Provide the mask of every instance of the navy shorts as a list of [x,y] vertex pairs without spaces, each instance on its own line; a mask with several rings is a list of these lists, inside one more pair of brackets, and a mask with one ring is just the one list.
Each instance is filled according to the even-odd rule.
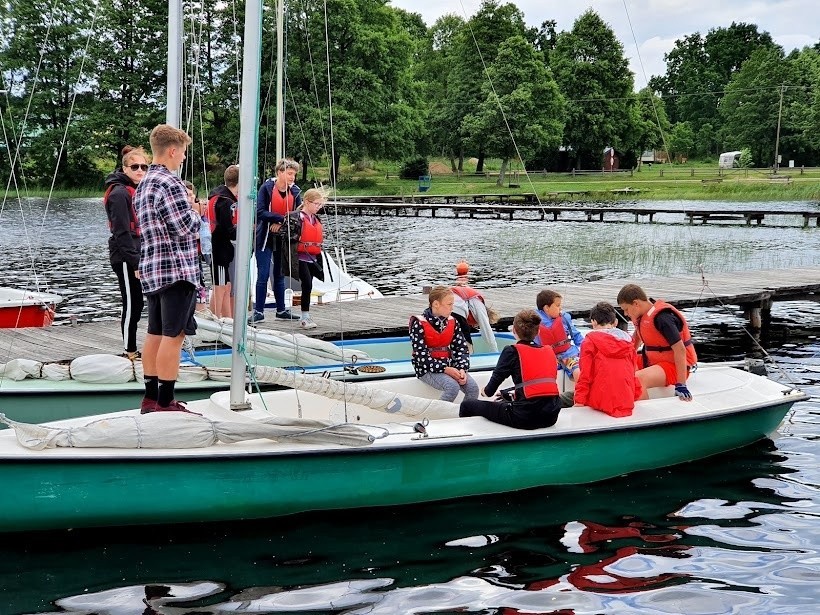
[[198,289],[188,281],[179,281],[156,292],[145,296],[147,300],[148,318],[147,333],[153,335],[160,335],[170,337],[177,337],[183,332],[187,335],[193,335],[197,332],[194,317]]

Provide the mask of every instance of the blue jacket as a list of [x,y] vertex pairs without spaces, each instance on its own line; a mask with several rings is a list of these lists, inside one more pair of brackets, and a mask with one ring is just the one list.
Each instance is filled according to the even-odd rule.
[[[572,323],[571,316],[568,312],[561,312],[560,315],[567,335],[573,342],[569,349],[561,353],[556,355],[558,359],[564,359],[574,357],[578,357],[580,353],[579,347],[584,337]],[[549,316],[542,310],[537,310],[543,325],[550,328],[555,320]]]
[[[257,197],[255,250],[258,251],[265,249],[270,229],[270,224],[275,223],[280,224],[284,221],[284,217],[270,211],[270,206],[275,179],[271,178],[265,181],[259,189]],[[289,188],[294,197],[294,208],[298,208],[302,201],[300,188],[294,184]],[[278,249],[277,240],[278,239],[274,238],[273,250]]]

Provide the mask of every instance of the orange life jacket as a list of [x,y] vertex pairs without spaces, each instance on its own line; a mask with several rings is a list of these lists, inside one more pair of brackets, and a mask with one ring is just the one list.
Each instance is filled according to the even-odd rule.
[[640,318],[637,322],[633,322],[644,344],[643,353],[647,365],[652,365],[662,362],[674,363],[674,352],[666,339],[655,326],[655,318],[664,311],[671,311],[677,315],[683,324],[681,335],[686,351],[686,363],[689,368],[697,364],[697,355],[693,343],[690,331],[686,320],[679,310],[662,300],[657,300],[649,311]]
[[522,383],[514,387],[516,391],[522,391],[525,399],[544,396],[555,396],[559,395],[557,383],[557,360],[554,352],[550,346],[537,347],[518,343],[513,346],[517,351],[521,368]]
[[571,346],[571,339],[564,326],[563,317],[563,313],[559,317],[554,319],[550,327],[541,324],[539,328],[539,338],[542,346],[551,348],[556,354],[560,354],[568,350]]
[[411,323],[413,318],[418,319],[423,329],[425,343],[430,353],[431,357],[439,359],[449,359],[451,355],[450,346],[453,340],[455,332],[456,323],[454,318],[448,317],[447,324],[443,331],[439,331],[428,321],[424,315],[411,316]]
[[321,253],[323,238],[323,228],[321,220],[315,215],[312,223],[308,214],[301,214],[301,233],[297,247],[297,253],[304,253],[316,256]]
[[289,213],[295,209],[295,198],[289,187],[288,188],[285,197],[283,198],[275,183],[272,187],[272,194],[270,206],[270,211],[284,217]]
[[[119,184],[112,184],[107,189],[103,197],[103,204],[107,214],[108,206],[108,198],[113,188],[117,185],[121,185],[129,192],[130,198],[129,206],[131,218],[130,225],[129,224],[130,231],[139,236],[140,234],[140,230],[137,216],[133,202],[136,189],[131,186]],[[111,221],[107,215],[109,230],[112,230]]]
[[[211,232],[212,234],[217,225],[215,205],[220,198],[225,196],[223,195],[216,194],[209,199],[207,205],[207,216]],[[236,226],[238,222],[238,205],[236,202],[232,208],[232,213],[231,217],[233,226]]]
[[[453,286],[451,289],[453,293],[466,302],[473,298],[478,298],[483,303],[485,302],[484,298],[479,291],[467,286]],[[468,310],[466,319],[468,324],[473,327],[478,327],[478,323],[470,311]]]

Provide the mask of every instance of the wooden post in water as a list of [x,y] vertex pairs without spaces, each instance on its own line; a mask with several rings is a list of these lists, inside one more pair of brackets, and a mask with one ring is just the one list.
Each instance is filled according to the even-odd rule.
[[768,329],[771,323],[771,311],[772,303],[771,294],[763,297],[756,303],[745,304],[741,306],[744,310],[744,315],[749,319],[749,330],[754,334],[755,339],[759,339],[761,332]]

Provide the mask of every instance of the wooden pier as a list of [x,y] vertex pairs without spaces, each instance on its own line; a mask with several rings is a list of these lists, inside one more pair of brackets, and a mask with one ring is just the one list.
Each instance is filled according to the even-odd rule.
[[[325,211],[332,214],[387,216],[418,216],[427,212],[433,217],[515,219],[592,222],[620,222],[629,221],[655,223],[658,215],[673,216],[682,223],[688,224],[716,222],[738,222],[747,225],[762,225],[767,216],[792,218],[805,229],[813,224],[820,228],[820,210],[778,210],[774,209],[734,210],[723,209],[703,210],[689,210],[677,208],[624,206],[570,205],[538,205],[536,201],[525,200],[535,195],[492,195],[440,196],[425,197],[423,202],[410,202],[399,200],[376,201],[387,197],[365,197],[374,200],[361,201],[335,200],[325,204]],[[521,204],[510,204],[516,196],[526,198]],[[463,199],[473,199],[471,203]]]
[[[587,318],[591,308],[599,301],[614,303],[618,292],[624,284],[638,282],[653,298],[662,298],[682,309],[726,305],[745,311],[753,328],[764,326],[774,301],[820,300],[820,265],[798,269],[745,271],[708,274],[705,285],[700,275],[610,280],[548,285],[564,295],[564,308],[577,318]],[[68,360],[82,355],[98,353],[117,354],[123,352],[118,320],[113,319],[102,322],[81,322],[75,325],[59,325],[46,328],[0,329],[0,364],[15,358],[25,358],[45,362]],[[308,335],[329,340],[406,335],[409,315],[419,313],[429,304],[426,295],[418,295],[358,300],[311,307],[311,315],[319,326]],[[512,287],[481,289],[487,301],[502,317],[497,327],[503,329],[511,324],[513,316],[522,308],[535,306],[535,296],[545,286],[528,285]],[[260,328],[275,329],[290,333],[301,332],[297,321],[276,320],[268,310],[266,320],[257,324]],[[146,322],[144,317],[140,324],[139,341],[141,347]],[[692,322],[697,327],[697,317]]]

